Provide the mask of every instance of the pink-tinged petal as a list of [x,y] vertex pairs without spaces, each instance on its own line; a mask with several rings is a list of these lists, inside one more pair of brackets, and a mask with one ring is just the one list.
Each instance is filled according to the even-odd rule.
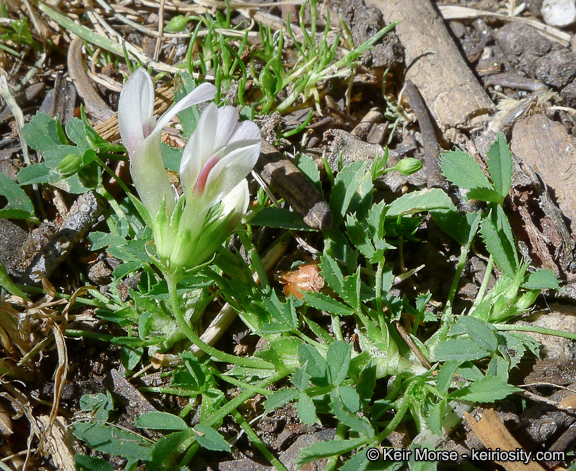
[[213,148],[218,116],[218,110],[215,104],[211,103],[203,112],[198,122],[194,132],[183,152],[180,168],[180,181],[185,191],[189,197],[188,190],[191,191],[194,187],[202,169],[213,155]]
[[226,106],[218,109],[218,122],[214,145],[214,150],[220,149],[228,144],[231,138],[236,131],[238,124],[239,115],[236,109],[232,106]]
[[191,92],[165,112],[163,116],[159,119],[153,132],[159,132],[181,111],[199,103],[205,102],[214,98],[216,94],[216,87],[209,83],[203,83],[197,87]]
[[260,155],[260,140],[254,141],[241,141],[228,146],[226,155],[221,158],[217,164],[213,167],[208,176],[205,187],[205,198],[212,205],[218,202],[236,186],[243,179],[252,171]]
[[132,178],[134,184],[142,202],[149,212],[153,219],[155,218],[160,209],[163,198],[166,198],[166,206],[167,214],[171,214],[175,205],[175,201],[172,188],[169,181],[168,176],[161,157],[161,141],[160,136],[153,136],[143,140],[134,152],[130,161],[130,171]]
[[202,195],[204,193],[207,180],[209,174],[215,165],[218,163],[219,159],[216,157],[211,157],[202,169],[193,189],[194,193],[198,195]]
[[132,156],[138,146],[145,138],[144,131],[144,126],[148,124],[153,117],[154,90],[151,78],[147,72],[143,69],[139,68],[132,75],[125,84],[120,95],[118,110],[118,121],[120,134],[124,145],[128,152],[129,156]]
[[244,121],[239,124],[234,133],[230,139],[229,144],[239,141],[250,140],[259,140],[261,137],[261,133],[259,128],[254,122],[250,121]]

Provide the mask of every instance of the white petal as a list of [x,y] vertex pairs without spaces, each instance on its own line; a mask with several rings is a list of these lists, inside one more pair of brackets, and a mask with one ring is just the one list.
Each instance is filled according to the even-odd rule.
[[132,178],[134,184],[142,202],[148,210],[153,219],[158,214],[163,198],[166,198],[166,205],[167,213],[170,215],[175,205],[173,193],[161,156],[161,140],[159,135],[155,135],[144,139],[134,152],[130,162],[130,171]]
[[227,145],[235,132],[237,130],[239,115],[236,109],[232,106],[226,106],[218,109],[218,122],[216,135],[214,145],[214,150],[217,150]]
[[231,192],[234,187],[252,171],[260,155],[260,140],[253,141],[241,141],[228,146],[226,155],[214,166],[207,179],[205,188],[207,193],[206,198],[212,205],[221,200],[226,195]]
[[153,116],[154,89],[150,75],[143,68],[139,68],[132,75],[125,84],[120,95],[118,110],[118,121],[121,138],[130,156],[134,153],[139,144],[143,141],[144,137],[143,127],[145,123],[149,122]]
[[200,103],[213,99],[216,94],[216,87],[209,83],[202,83],[186,96],[175,104],[167,111],[164,114],[159,120],[153,132],[159,132],[170,122],[177,113],[194,105]]
[[195,131],[184,149],[180,169],[180,178],[182,186],[187,193],[193,189],[203,167],[212,155],[214,148],[214,140],[216,132],[218,116],[218,110],[215,104],[211,103],[203,112],[197,124]]
[[246,140],[259,140],[261,137],[261,133],[259,128],[254,122],[250,121],[244,121],[239,124],[229,142],[229,144],[239,141]]
[[233,188],[222,200],[223,208],[223,214],[233,214],[230,222],[232,227],[230,230],[235,227],[240,217],[242,217],[247,211],[249,203],[249,194],[248,181],[244,178],[240,183]]

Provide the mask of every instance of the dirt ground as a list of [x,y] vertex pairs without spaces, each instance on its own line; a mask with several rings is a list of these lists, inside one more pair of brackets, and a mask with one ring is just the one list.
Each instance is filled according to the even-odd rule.
[[[422,160],[425,169],[409,177],[389,174],[382,184],[390,194],[399,195],[408,188],[449,188],[438,165],[439,152],[456,148],[467,151],[481,164],[498,133],[504,133],[514,154],[514,177],[507,207],[521,254],[531,258],[536,266],[554,271],[564,289],[545,298],[550,313],[525,320],[528,324],[574,332],[576,293],[576,175],[576,79],[575,24],[561,29],[544,25],[540,12],[542,1],[453,0],[443,2],[384,0],[330,0],[319,5],[319,17],[324,23],[328,10],[337,25],[339,16],[349,27],[355,45],[361,44],[401,14],[402,21],[369,51],[361,56],[349,91],[343,77],[322,82],[321,110],[310,102],[298,110],[257,119],[265,139],[282,153],[305,152],[320,162],[323,154],[336,171],[340,154],[346,163],[361,160],[369,162],[388,145],[391,165],[407,155]],[[33,470],[73,469],[72,455],[90,450],[72,437],[58,420],[41,451],[39,437],[53,410],[55,395],[60,395],[58,416],[68,423],[82,417],[80,398],[84,395],[111,392],[124,409],[115,422],[130,429],[139,413],[155,409],[176,411],[186,405],[186,399],[159,393],[140,393],[137,388],[167,386],[167,379],[153,369],[129,382],[123,379],[120,347],[89,338],[65,338],[56,326],[68,322],[65,303],[42,295],[42,289],[71,294],[89,283],[105,294],[120,261],[104,249],[92,253],[87,235],[103,229],[96,206],[78,218],[72,247],[49,256],[72,209],[79,207],[76,195],[51,185],[41,185],[34,190],[35,204],[43,208],[36,224],[0,218],[0,259],[14,281],[36,287],[34,310],[44,313],[22,323],[28,330],[27,345],[5,342],[1,350],[2,367],[17,372],[0,380],[0,452],[8,469],[22,469],[27,451],[34,450],[26,465]],[[41,12],[33,2],[5,2],[9,18],[28,17],[31,34],[30,43],[3,41],[19,53],[19,57],[0,49],[0,68],[26,122],[39,110],[66,122],[78,114],[82,103],[96,129],[107,140],[119,139],[113,124],[125,64],[97,69],[75,37]],[[504,401],[496,410],[499,419],[525,450],[566,451],[568,469],[576,440],[576,419],[569,406],[556,406],[571,399],[576,383],[574,341],[541,336],[547,350],[545,357],[516,372],[515,384],[542,383],[544,387],[526,388],[527,394],[546,398],[520,412],[514,404]],[[289,404],[254,422],[256,433],[290,470],[300,449],[317,441],[335,436],[337,423],[309,426],[300,423],[295,407]],[[57,7],[97,30],[94,12],[103,17],[143,52],[157,61],[182,60],[188,49],[184,38],[165,38],[164,44],[118,20],[98,2],[64,0]],[[192,470],[271,470],[233,420],[226,420],[221,431],[240,435],[231,454],[199,452]],[[5,101],[0,101],[0,172],[15,181],[27,158],[36,163],[38,153],[23,154],[13,113]],[[445,275],[455,263],[437,251],[421,248],[407,255],[407,264],[421,257],[426,262],[419,288],[443,292],[452,280]],[[167,2],[108,2],[113,8],[157,30],[160,4],[165,23],[190,2]],[[320,227],[327,222],[321,208],[299,193],[299,183],[273,180],[272,185],[305,220]],[[237,320],[216,346],[228,352],[253,351],[258,340]],[[486,447],[486,438],[493,430],[472,430],[466,425],[453,434],[443,446],[455,450]],[[95,316],[93,308],[71,309],[76,325],[113,336],[118,327]],[[476,256],[466,268],[466,281],[458,293],[461,300],[474,299],[487,261]],[[266,13],[255,21],[267,21],[276,29],[296,7],[286,6],[251,10]],[[533,468],[493,462],[475,463],[476,469],[564,469],[551,461]],[[311,111],[313,116],[304,134],[280,137],[277,129],[292,130],[303,123]],[[255,418],[264,398],[257,395],[244,406]],[[398,127],[384,113],[393,102],[402,118]],[[129,277],[118,289],[128,298],[136,280]],[[286,257],[271,271],[277,273],[290,269],[292,258]],[[233,22],[253,16],[246,8],[232,12]],[[31,362],[19,363],[24,351],[30,351],[39,344]],[[400,447],[407,438],[398,430],[390,440]],[[11,304],[3,302],[2,317],[19,310]],[[44,270],[44,283],[34,285],[32,274]],[[317,461],[300,469],[323,470],[326,463]],[[428,245],[442,247],[446,240],[429,238]],[[114,469],[123,469],[124,460],[110,461]],[[256,168],[266,180],[265,162]],[[163,137],[177,143],[180,136],[170,134]],[[481,407],[473,415],[482,416]]]

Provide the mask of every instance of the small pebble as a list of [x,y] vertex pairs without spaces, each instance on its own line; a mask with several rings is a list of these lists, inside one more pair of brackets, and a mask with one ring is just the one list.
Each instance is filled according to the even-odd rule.
[[574,23],[576,19],[576,6],[574,0],[544,0],[540,12],[545,23],[549,25],[561,28],[568,26]]

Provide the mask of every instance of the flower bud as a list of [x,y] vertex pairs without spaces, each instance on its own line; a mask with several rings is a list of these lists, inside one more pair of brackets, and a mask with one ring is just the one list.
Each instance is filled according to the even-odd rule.
[[75,174],[82,166],[82,156],[77,154],[71,153],[64,157],[56,167],[61,175],[65,177]]
[[421,161],[415,158],[404,158],[397,163],[394,168],[396,170],[404,176],[408,176],[420,170],[423,166]]

